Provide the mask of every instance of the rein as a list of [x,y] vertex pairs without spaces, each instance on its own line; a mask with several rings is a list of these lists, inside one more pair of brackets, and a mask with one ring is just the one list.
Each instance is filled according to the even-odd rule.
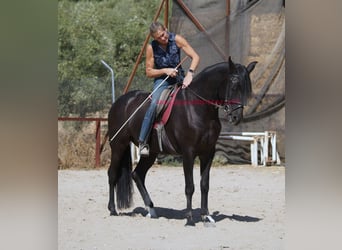
[[[243,108],[243,106],[239,100],[235,100],[235,99],[227,101],[224,101],[224,105],[220,105],[203,97],[198,94],[188,86],[186,89],[188,89],[196,96],[200,99],[211,105],[213,105],[215,108],[220,109],[220,108],[224,110],[229,115],[233,112],[238,109]],[[234,108],[233,105],[236,104],[236,105]]]

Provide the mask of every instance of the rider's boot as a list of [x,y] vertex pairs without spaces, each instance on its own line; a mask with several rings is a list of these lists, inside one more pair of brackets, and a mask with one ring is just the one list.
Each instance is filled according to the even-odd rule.
[[149,155],[149,145],[147,143],[139,141],[139,148],[140,156],[144,157],[148,157]]

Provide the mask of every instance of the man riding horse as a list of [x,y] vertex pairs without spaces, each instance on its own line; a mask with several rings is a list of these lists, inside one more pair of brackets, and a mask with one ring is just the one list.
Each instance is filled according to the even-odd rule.
[[[150,26],[150,33],[154,40],[147,46],[146,53],[146,76],[150,78],[154,78],[154,82],[152,100],[143,120],[139,137],[139,147],[140,155],[144,157],[149,155],[149,146],[147,142],[156,114],[157,103],[162,92],[166,88],[171,85],[182,82],[182,88],[189,86],[193,78],[193,74],[199,63],[199,56],[186,40],[186,39],[179,35],[174,33],[170,33],[160,22],[153,22]],[[180,56],[181,48],[189,57],[193,58],[190,67],[184,79],[184,73],[181,67],[181,65],[177,71],[177,66],[180,62],[181,54]]]

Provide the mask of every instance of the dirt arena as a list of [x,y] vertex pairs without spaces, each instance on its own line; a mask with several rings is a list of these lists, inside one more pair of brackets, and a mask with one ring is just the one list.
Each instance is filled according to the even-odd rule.
[[274,250],[284,249],[285,227],[285,167],[252,167],[248,165],[232,165],[223,167],[212,167],[210,176],[209,209],[216,222],[214,226],[205,224],[200,219],[199,209],[200,205],[200,189],[199,184],[200,178],[198,166],[194,168],[195,190],[193,198],[193,206],[196,225],[193,227],[185,226],[185,213],[186,201],[184,191],[184,182],[183,171],[181,167],[154,166],[148,173],[146,180],[146,186],[154,203],[159,219],[144,218],[145,213],[143,201],[135,186],[133,207],[123,211],[121,216],[110,216],[107,209],[108,197],[108,190],[106,169],[94,170],[58,170],[58,249],[63,250],[152,249],[191,249],[195,250],[204,249],[265,249]]

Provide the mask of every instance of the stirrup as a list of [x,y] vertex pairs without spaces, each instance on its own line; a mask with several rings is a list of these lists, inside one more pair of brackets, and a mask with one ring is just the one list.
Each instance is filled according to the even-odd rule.
[[145,157],[149,156],[149,145],[147,144],[141,143],[140,145],[139,143],[139,148],[140,156]]

